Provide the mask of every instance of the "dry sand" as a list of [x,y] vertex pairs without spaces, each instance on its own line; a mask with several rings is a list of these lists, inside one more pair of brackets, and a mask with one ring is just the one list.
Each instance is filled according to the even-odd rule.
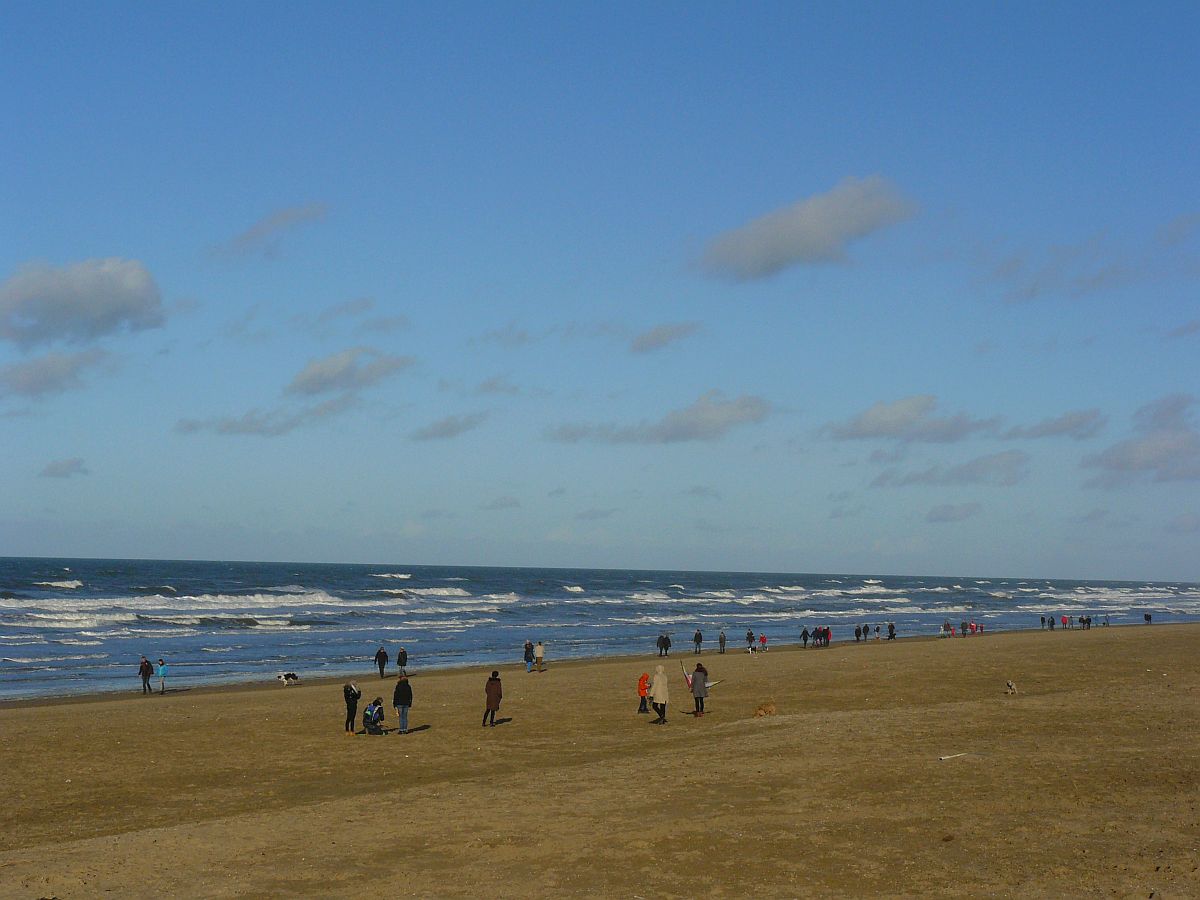
[[[668,662],[673,702],[668,727],[654,727],[636,713],[636,677],[656,664],[655,656],[555,663],[542,675],[506,664],[501,727],[481,729],[485,669],[414,674],[413,735],[345,737],[340,684],[276,685],[0,706],[0,897],[450,896],[593,896],[648,897],[858,895],[1199,897],[1200,626],[1182,625],[987,635],[968,639],[851,643],[815,651],[776,647],[764,655],[704,653],[715,686],[704,719],[691,718],[678,660],[692,667],[694,656],[676,653]],[[393,683],[363,674],[364,701],[382,693],[389,709]],[[755,719],[754,708],[773,700],[779,714]],[[1010,678],[1021,693],[1003,693]]]

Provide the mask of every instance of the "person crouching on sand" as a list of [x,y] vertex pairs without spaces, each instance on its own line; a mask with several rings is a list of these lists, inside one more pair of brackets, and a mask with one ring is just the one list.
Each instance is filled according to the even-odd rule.
[[648,704],[647,706],[650,681],[650,677],[648,673],[642,673],[638,681],[638,685],[639,707],[637,711],[640,714],[649,714]]
[[486,706],[482,723],[483,727],[495,727],[495,716],[500,706],[502,698],[502,686],[498,671],[493,671],[485,686]]
[[365,709],[363,715],[363,725],[366,733],[374,735],[385,735],[384,724],[384,710],[382,697],[376,697]]
[[346,709],[345,731],[347,735],[354,735],[355,733],[358,700],[362,697],[362,693],[353,682],[345,684],[343,690]]
[[669,700],[668,682],[664,667],[662,664],[656,666],[656,671],[652,681],[650,690],[653,708],[658,717],[650,723],[662,725],[667,724],[667,707]]
[[691,687],[695,708],[695,717],[702,717],[705,713],[705,699],[708,694],[707,683],[708,673],[704,666],[698,663],[692,676]]

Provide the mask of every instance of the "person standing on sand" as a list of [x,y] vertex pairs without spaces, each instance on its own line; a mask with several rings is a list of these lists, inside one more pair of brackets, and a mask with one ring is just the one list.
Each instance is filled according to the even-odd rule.
[[412,689],[406,674],[401,671],[395,689],[393,699],[393,706],[397,713],[399,724],[399,734],[408,734],[408,714],[413,701]]
[[804,649],[807,649],[807,646],[810,636],[808,629],[805,626],[801,634],[802,643]]
[[698,655],[701,653],[701,647],[703,639],[702,633],[698,628],[694,635],[693,640],[695,647],[694,653]]
[[378,667],[380,678],[385,678],[385,670],[389,657],[384,647],[381,645],[374,657],[374,661]]
[[708,695],[707,682],[708,672],[702,664],[698,662],[691,679],[691,689],[694,700],[695,710],[695,717],[703,717],[705,713],[705,699]]
[[525,640],[523,658],[527,669],[527,673],[532,672],[534,663],[534,646],[532,642],[528,640]]
[[766,652],[768,640],[765,633],[759,633],[759,648],[760,652]]
[[154,672],[154,669],[148,658],[143,655],[139,667],[139,672],[142,682],[143,695],[154,693],[149,683]]
[[536,668],[539,673],[544,671],[544,664],[545,650],[543,642],[539,641],[535,646],[534,653]]
[[855,639],[856,643],[860,641],[861,629],[857,624],[855,627]]
[[656,719],[651,720],[651,724],[666,725],[667,706],[669,701],[668,681],[663,664],[658,664],[650,688],[653,709],[657,715]]
[[746,639],[748,647],[753,652],[754,642],[754,634],[752,630],[748,629],[746,633]]
[[649,714],[648,704],[647,706],[650,681],[650,677],[648,673],[642,673],[638,681],[638,685],[639,707],[637,711],[640,714]]
[[163,658],[159,658],[156,668],[156,673],[160,682],[160,694],[165,694],[165,685],[169,670],[169,666],[165,662]]
[[724,654],[726,651],[726,642],[727,640],[725,632],[722,629],[719,634],[718,640],[719,646],[719,654]]
[[354,683],[350,682],[345,684],[343,688],[346,710],[345,731],[347,735],[354,735],[355,731],[358,702],[362,695],[361,692]]
[[500,706],[502,698],[502,686],[498,671],[493,671],[485,686],[486,706],[482,724],[483,727],[495,727],[495,716]]
[[400,674],[404,674],[407,666],[408,658],[407,650],[402,646],[398,650],[397,663]]

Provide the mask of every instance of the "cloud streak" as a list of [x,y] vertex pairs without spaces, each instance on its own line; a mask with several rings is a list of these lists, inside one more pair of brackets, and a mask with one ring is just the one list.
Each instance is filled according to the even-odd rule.
[[284,391],[291,394],[311,395],[339,391],[354,391],[373,385],[413,364],[413,358],[406,356],[390,356],[370,347],[354,347],[323,358],[312,360],[294,378]]
[[1024,480],[1028,475],[1029,455],[1018,449],[978,457],[962,464],[951,466],[935,465],[918,472],[903,473],[893,469],[883,472],[871,482],[871,487],[901,487],[915,485],[957,485],[980,484],[998,486],[1012,486]]
[[215,249],[217,255],[236,257],[261,256],[265,258],[278,257],[282,236],[305,224],[323,220],[329,210],[325,203],[311,203],[276,210],[255,222],[248,228]]
[[1056,417],[1045,419],[1031,426],[1016,426],[1008,430],[1001,436],[1005,439],[1034,439],[1064,436],[1078,441],[1093,437],[1101,431],[1107,422],[1107,418],[1097,408],[1068,412]]
[[795,265],[843,262],[850,243],[911,217],[916,207],[883,177],[877,175],[861,179],[846,178],[828,192],[812,196],[758,218],[741,227],[718,236],[706,248],[702,261],[704,268],[711,274],[743,281],[766,278]]
[[643,354],[655,351],[695,334],[700,328],[699,323],[693,322],[680,322],[660,325],[634,336],[630,344],[631,353]]
[[77,475],[85,475],[89,473],[82,458],[77,457],[49,462],[39,473],[39,477],[65,479]]
[[423,441],[451,439],[477,427],[486,419],[486,414],[482,412],[458,416],[453,415],[436,421],[414,431],[410,435],[410,439],[414,441]]
[[53,352],[40,357],[0,367],[0,395],[8,395],[40,398],[84,387],[82,375],[85,371],[101,364],[107,357],[106,353],[97,348],[70,354]]
[[552,440],[569,443],[588,442],[610,443],[655,444],[716,440],[722,437],[735,427],[762,422],[772,411],[770,404],[761,397],[748,395],[726,400],[722,392],[713,390],[703,395],[686,408],[669,412],[657,421],[621,426],[610,424],[582,425],[578,424],[562,425],[548,432],[547,437]]
[[937,524],[951,523],[963,521],[978,514],[982,507],[977,501],[960,504],[945,504],[936,506],[929,510],[925,518],[926,522]]
[[999,423],[999,418],[978,419],[961,412],[944,418],[932,415],[938,400],[932,395],[915,395],[891,402],[878,402],[863,412],[842,423],[826,425],[827,432],[836,440],[888,439],[906,442],[953,443],[977,433],[993,431]]
[[1193,411],[1198,399],[1191,395],[1177,394],[1165,396],[1140,408],[1134,415],[1136,436],[1112,445],[1100,453],[1084,458],[1082,466],[1100,470],[1084,484],[1090,487],[1114,488],[1146,480],[1157,483],[1200,480],[1200,433],[1196,430]]

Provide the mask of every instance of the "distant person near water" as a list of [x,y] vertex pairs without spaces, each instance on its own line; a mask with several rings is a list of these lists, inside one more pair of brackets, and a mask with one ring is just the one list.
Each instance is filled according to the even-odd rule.
[[746,639],[748,647],[753,652],[754,644],[754,634],[752,630],[748,629],[746,633]]
[[894,640],[896,637],[896,630],[894,622],[888,622],[888,640]]
[[807,645],[810,637],[810,634],[806,626],[801,633],[802,644],[804,649],[807,649]]
[[358,702],[362,695],[361,692],[353,682],[347,682],[343,688],[346,710],[345,731],[347,735],[354,735],[356,726],[357,708]]
[[544,671],[545,648],[542,641],[538,641],[534,648],[534,654],[536,670],[540,673]]
[[534,663],[534,646],[532,642],[527,639],[524,644],[523,653],[523,658],[526,665],[527,674],[528,673],[532,672]]
[[694,653],[700,655],[703,638],[702,632],[697,628],[693,638],[693,642],[695,646]]
[[725,632],[721,630],[718,637],[719,651],[720,654],[724,654],[726,651],[726,644],[727,640]]
[[380,677],[384,679],[386,666],[389,660],[389,656],[382,645],[374,656],[374,661],[378,668]]
[[648,673],[642,673],[639,678],[638,685],[639,707],[637,711],[640,714],[649,714],[648,703],[648,697],[650,682],[650,677]]
[[705,713],[705,700],[708,694],[707,684],[708,672],[701,663],[697,664],[691,679],[691,691],[694,699],[695,717],[702,717]]
[[767,652],[767,646],[768,640],[765,633],[760,633],[758,638],[759,642],[759,652]]
[[657,641],[658,655],[661,657],[669,656],[669,651],[672,643],[669,636],[665,633],[661,633]]
[[669,698],[668,680],[663,665],[658,664],[650,688],[653,709],[657,715],[656,719],[651,720],[651,724],[667,725],[667,709]]
[[493,671],[485,685],[486,705],[482,723],[483,727],[495,727],[495,716],[500,706],[503,696],[501,679],[498,671]]
[[160,694],[165,694],[165,686],[169,671],[169,667],[163,658],[159,658],[156,668],[156,673],[160,682]]
[[144,654],[141,658],[138,672],[142,682],[142,691],[144,695],[153,693],[150,683],[150,681],[154,673],[154,668],[148,659]]
[[405,673],[401,671],[396,685],[393,698],[393,706],[397,713],[399,734],[408,734],[408,717],[413,701],[412,687]]
[[400,673],[404,674],[407,666],[408,658],[408,654],[405,647],[401,646],[399,649],[397,657],[397,665]]

